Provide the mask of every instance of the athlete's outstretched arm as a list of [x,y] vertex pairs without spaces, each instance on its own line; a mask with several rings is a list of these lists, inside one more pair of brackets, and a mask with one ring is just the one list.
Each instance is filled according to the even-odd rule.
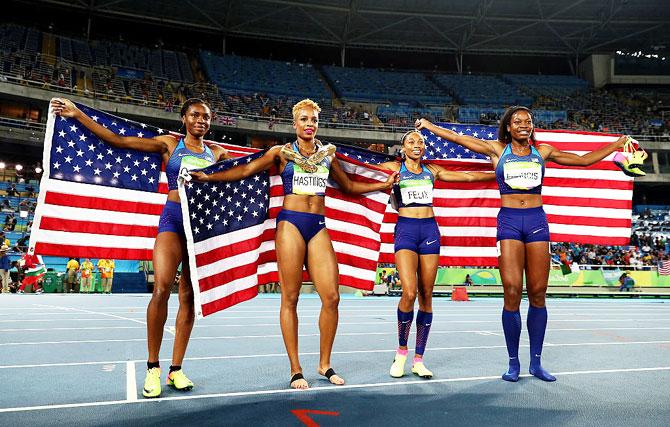
[[465,182],[488,181],[495,179],[495,174],[492,172],[468,172],[450,171],[438,165],[430,165],[429,167],[437,180],[448,182]]
[[614,142],[597,150],[581,155],[562,151],[550,145],[540,145],[539,149],[547,161],[552,161],[559,164],[567,166],[589,166],[603,159],[609,155],[622,148],[627,140],[628,136],[622,136]]
[[75,119],[92,132],[99,138],[111,145],[118,148],[126,148],[133,149],[144,152],[155,152],[163,154],[168,151],[170,143],[174,143],[174,138],[168,135],[158,136],[154,138],[125,137],[121,136],[102,126],[84,113],[73,103],[69,100],[64,98],[52,98],[51,103],[52,109],[56,115]]
[[422,117],[421,119],[416,120],[415,125],[416,129],[419,130],[426,129],[435,134],[450,141],[454,142],[472,151],[492,157],[497,157],[502,150],[502,145],[499,141],[484,140],[465,135],[461,135],[454,131],[437,126]]
[[349,180],[349,178],[342,168],[337,158],[334,158],[331,164],[330,175],[338,184],[344,192],[355,194],[360,194],[375,191],[384,190],[392,187],[396,179],[397,172],[393,172],[387,179],[385,182],[366,183]]
[[271,148],[262,156],[250,162],[236,166],[224,171],[220,171],[209,175],[199,171],[190,172],[190,174],[195,180],[204,182],[213,181],[234,181],[243,179],[247,177],[268,169],[274,165],[280,154],[281,146],[276,146]]

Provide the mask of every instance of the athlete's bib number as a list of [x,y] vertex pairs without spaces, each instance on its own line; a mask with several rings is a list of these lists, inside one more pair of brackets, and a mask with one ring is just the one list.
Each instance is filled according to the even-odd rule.
[[193,156],[185,156],[181,158],[180,169],[185,168],[190,171],[191,170],[204,168],[208,166],[212,165],[212,162],[206,159],[201,158]]
[[404,205],[414,204],[431,205],[433,200],[433,187],[432,182],[424,180],[405,180],[400,183],[400,189],[402,201]]
[[503,165],[504,181],[510,188],[520,190],[529,190],[542,184],[542,167],[539,163],[531,162],[508,162]]
[[310,195],[321,195],[325,194],[329,173],[329,169],[322,165],[317,165],[317,171],[313,173],[306,172],[298,165],[294,163],[293,188],[293,194]]

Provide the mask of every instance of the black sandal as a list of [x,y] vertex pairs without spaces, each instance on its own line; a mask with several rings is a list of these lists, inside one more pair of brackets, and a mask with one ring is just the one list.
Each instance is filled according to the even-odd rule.
[[292,388],[293,388],[292,386],[293,382],[298,381],[296,380],[304,379],[304,377],[302,373],[300,372],[298,372],[291,377],[289,386]]

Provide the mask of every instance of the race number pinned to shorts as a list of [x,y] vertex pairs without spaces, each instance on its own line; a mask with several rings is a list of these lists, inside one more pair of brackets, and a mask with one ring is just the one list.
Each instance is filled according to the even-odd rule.
[[504,163],[503,167],[504,181],[510,188],[518,190],[529,190],[542,184],[542,167],[540,163],[523,161],[517,162],[508,162]]

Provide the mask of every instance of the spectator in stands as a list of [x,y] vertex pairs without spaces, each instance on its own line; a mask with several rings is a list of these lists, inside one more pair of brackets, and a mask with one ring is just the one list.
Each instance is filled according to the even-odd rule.
[[14,183],[10,183],[8,187],[6,191],[7,191],[7,195],[10,196],[16,197],[19,196],[19,193],[16,187],[16,184]]
[[93,279],[93,270],[94,266],[90,259],[86,258],[81,264],[80,269],[81,274],[80,291],[82,293],[88,293],[93,291],[92,287]]
[[78,279],[78,274],[80,267],[79,262],[75,258],[71,257],[66,265],[66,278],[65,282],[64,293],[79,292]]
[[368,150],[383,153],[385,153],[386,149],[385,145],[383,143],[379,143],[377,144],[370,144],[367,148]]
[[22,211],[28,212],[30,208],[30,204],[28,200],[29,199],[23,199],[19,202],[18,206],[18,210],[21,212]]
[[[205,181],[230,181],[242,179],[277,166],[284,181],[284,193],[283,208],[278,218],[275,239],[282,295],[280,313],[280,324],[285,345],[289,357],[291,378],[289,384],[291,388],[306,389],[310,386],[303,376],[298,354],[298,322],[297,307],[302,281],[302,270],[306,267],[319,292],[321,300],[320,329],[321,345],[318,372],[335,385],[344,385],[344,379],[335,373],[330,363],[331,355],[339,318],[338,268],[332,243],[324,222],[326,178],[331,177],[338,183],[343,191],[357,194],[391,187],[395,173],[384,183],[364,183],[351,181],[334,155],[335,147],[331,145],[323,146],[316,138],[321,108],[312,100],[304,99],[293,106],[293,125],[297,138],[293,143],[272,147],[262,156],[248,163],[208,175],[201,172],[191,172],[194,179]],[[310,185],[300,179],[292,178],[307,175],[315,176]]]
[[630,276],[628,272],[624,272],[619,278],[620,287],[619,290],[621,292],[626,291],[630,291],[634,290],[635,283],[634,279]]
[[17,223],[17,218],[16,218],[14,213],[11,213],[5,216],[5,222],[3,230],[6,231],[14,231]]
[[[2,211],[7,212],[13,212],[14,210],[11,206],[9,200],[5,197],[3,195],[2,203],[1,207]],[[7,222],[7,216],[5,219],[5,225]]]
[[28,193],[30,194],[27,196],[33,198],[37,196],[35,192],[35,188],[32,184],[28,184],[25,188]]
[[20,272],[19,261],[11,261],[9,272],[10,276],[10,283],[9,287],[11,292],[15,293],[19,286],[21,281]]
[[107,294],[111,294],[112,288],[113,278],[115,266],[114,260],[108,259],[100,259],[97,264],[98,271],[100,272],[102,293]]
[[[159,355],[164,328],[167,318],[168,298],[179,264],[187,258],[185,235],[177,185],[177,175],[182,167],[192,168],[201,167],[229,158],[227,151],[217,146],[208,147],[203,141],[210,127],[212,114],[209,106],[199,99],[190,99],[182,105],[180,115],[187,136],[179,139],[171,135],[162,135],[154,138],[122,137],[101,126],[77,108],[70,100],[54,99],[51,104],[55,114],[76,119],[102,140],[111,145],[140,151],[160,153],[165,164],[169,190],[166,203],[159,224],[159,229],[153,251],[153,263],[155,271],[155,283],[151,300],[147,309],[147,331],[148,351],[147,370],[143,390],[144,397],[159,397],[161,390]],[[195,313],[193,295],[188,263],[184,263],[179,288],[179,310],[177,314],[175,337],[172,355],[172,364],[168,377],[169,384],[180,390],[191,390],[194,384],[184,375],[181,367],[193,325]],[[182,162],[182,156],[187,155],[191,162]]]
[[[0,247],[0,280],[2,287],[2,293],[9,293],[10,291],[9,287],[10,283],[10,272],[9,274],[10,266],[10,261],[9,257],[7,253],[9,249],[9,245],[2,241],[2,245]],[[4,240],[4,235],[0,239]]]
[[14,248],[17,251],[25,253],[27,251],[28,245],[30,238],[30,234],[25,234],[25,235],[18,239]]
[[[589,166],[622,148],[627,140],[626,135],[597,150],[580,155],[562,151],[550,145],[535,143],[533,114],[527,107],[515,106],[507,109],[500,121],[497,140],[481,140],[436,126],[424,119],[416,121],[416,129],[426,129],[441,137],[454,142],[472,151],[489,156],[496,171],[501,197],[501,209],[498,215],[498,240],[500,269],[504,292],[504,306],[502,316],[503,328],[508,350],[509,368],[502,378],[507,381],[518,382],[520,371],[518,352],[521,329],[521,318],[519,310],[525,273],[529,304],[527,319],[531,359],[529,373],[544,381],[556,381],[555,377],[541,366],[541,356],[547,321],[547,311],[545,305],[550,263],[549,244],[549,229],[541,195],[545,162],[551,161],[565,166]],[[523,169],[513,169],[513,165]]]

